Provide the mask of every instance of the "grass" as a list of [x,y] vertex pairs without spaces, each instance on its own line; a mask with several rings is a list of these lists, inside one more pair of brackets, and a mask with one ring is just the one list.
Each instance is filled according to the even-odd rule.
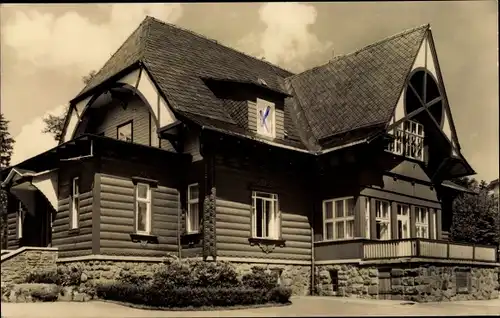
[[112,303],[124,306],[137,309],[149,310],[168,311],[214,311],[229,310],[252,309],[260,308],[281,307],[292,305],[291,301],[286,304],[272,303],[252,305],[242,305],[234,306],[218,307],[214,306],[190,307],[157,307],[145,305],[132,304],[127,302],[109,300],[99,299],[97,300],[103,302]]

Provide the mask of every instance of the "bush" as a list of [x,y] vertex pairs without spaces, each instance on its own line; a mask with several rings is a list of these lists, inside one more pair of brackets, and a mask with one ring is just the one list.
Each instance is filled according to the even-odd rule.
[[158,288],[167,289],[187,287],[193,288],[202,287],[235,287],[240,285],[235,269],[230,263],[224,262],[207,262],[200,260],[183,260],[185,261],[176,260],[167,264],[153,275],[152,284],[152,288]]
[[52,302],[57,300],[58,298],[59,291],[57,290],[34,290],[31,294],[32,298],[39,301],[46,302]]
[[290,288],[284,287],[275,287],[269,291],[267,296],[269,301],[270,302],[279,303],[283,304],[288,303],[292,294],[292,290]]
[[29,274],[24,282],[29,283],[53,284],[61,286],[79,286],[81,282],[82,269],[75,267],[70,269],[62,268],[58,268],[57,270],[43,271],[37,271]]
[[141,273],[136,273],[132,272],[129,270],[121,270],[119,274],[118,281],[123,283],[127,283],[137,285],[146,285],[150,283],[152,279],[152,275],[151,274]]
[[289,297],[284,300],[286,293],[281,291],[269,292],[263,289],[239,288],[216,287],[202,288],[198,288],[184,287],[168,289],[157,289],[125,283],[117,283],[113,284],[106,284],[97,286],[97,296],[104,299],[129,302],[129,303],[146,305],[156,307],[191,307],[214,306],[221,307],[241,305],[248,305],[263,304],[269,302],[271,297],[273,297],[273,302],[278,302],[287,303]]
[[277,286],[277,278],[269,272],[266,272],[264,268],[255,266],[256,267],[252,267],[252,272],[243,276],[242,281],[243,285],[250,288],[259,289],[271,290]]

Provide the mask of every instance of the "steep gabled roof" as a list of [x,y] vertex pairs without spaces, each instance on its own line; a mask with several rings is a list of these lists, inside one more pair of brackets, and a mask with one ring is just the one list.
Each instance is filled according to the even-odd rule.
[[319,140],[361,128],[388,122],[393,112],[411,67],[416,57],[429,25],[424,25],[390,37],[365,47],[353,53],[335,58],[326,64],[287,78],[285,80],[291,89],[291,93],[295,96],[295,101],[302,110],[309,124],[312,134]]
[[[337,57],[328,63],[297,75],[264,61],[237,51],[195,33],[147,16],[143,21],[74,100],[81,98],[91,90],[131,66],[139,62],[144,65],[155,83],[176,113],[199,124],[247,135],[253,137],[249,131],[241,128],[240,120],[222,99],[216,97],[203,80],[207,78],[259,85],[259,79],[264,80],[270,90],[286,92],[292,96],[285,99],[285,130],[289,136],[295,139],[299,137],[309,150],[315,152],[321,149],[320,144],[325,147],[342,145],[372,135],[383,128],[390,118],[421,43],[429,26],[425,25],[400,33],[347,55]],[[289,143],[298,148],[305,148],[298,140],[278,141],[278,143]]]

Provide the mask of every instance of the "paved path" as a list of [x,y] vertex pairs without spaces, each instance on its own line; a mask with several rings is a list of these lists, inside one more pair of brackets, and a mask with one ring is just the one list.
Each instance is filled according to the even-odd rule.
[[115,304],[97,301],[83,303],[67,302],[45,303],[28,303],[24,304],[2,303],[1,310],[3,318],[37,317],[42,318],[47,317],[56,318],[77,317],[81,318],[114,317],[226,317],[283,317],[306,316],[362,316],[366,315],[399,316],[438,316],[459,315],[463,316],[474,315],[500,315],[500,299],[488,301],[473,301],[445,303],[406,304],[400,301],[382,300],[366,300],[349,298],[317,297],[294,297],[292,305],[283,307],[214,311],[155,311],[135,309]]

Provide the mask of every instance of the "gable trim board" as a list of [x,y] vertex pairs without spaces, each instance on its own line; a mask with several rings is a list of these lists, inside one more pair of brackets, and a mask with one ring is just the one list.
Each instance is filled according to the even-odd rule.
[[[460,154],[460,150],[457,135],[454,126],[442,76],[437,56],[433,42],[432,34],[429,28],[423,38],[419,49],[412,66],[408,74],[392,116],[386,130],[391,130],[404,120],[413,118],[422,112],[426,111],[428,115],[443,136],[450,144],[454,153]],[[426,78],[430,75],[437,84],[441,96],[439,101],[442,101],[443,115],[439,124],[431,114],[429,109],[432,107],[437,107],[435,100],[429,102],[423,101],[426,106],[422,106],[408,114],[405,107],[405,99],[407,88],[414,89],[410,84],[410,80],[415,73],[420,70],[424,70],[426,73],[424,77],[424,85],[426,85]],[[418,93],[414,92],[418,96]]]
[[[107,82],[106,88],[121,87],[131,90],[133,94],[137,94],[140,98],[147,106],[156,124],[158,129],[173,123],[177,120],[174,113],[157,88],[147,70],[144,73],[145,67],[139,67],[130,71],[121,78],[115,81],[111,81]],[[70,120],[66,120],[67,124],[65,128],[66,130],[61,141],[64,142],[73,138],[82,120],[77,120],[74,115],[78,113],[85,114],[87,110],[91,108],[98,99],[110,90],[102,92],[91,90],[95,93],[76,103],[74,107],[70,108],[69,116]]]

